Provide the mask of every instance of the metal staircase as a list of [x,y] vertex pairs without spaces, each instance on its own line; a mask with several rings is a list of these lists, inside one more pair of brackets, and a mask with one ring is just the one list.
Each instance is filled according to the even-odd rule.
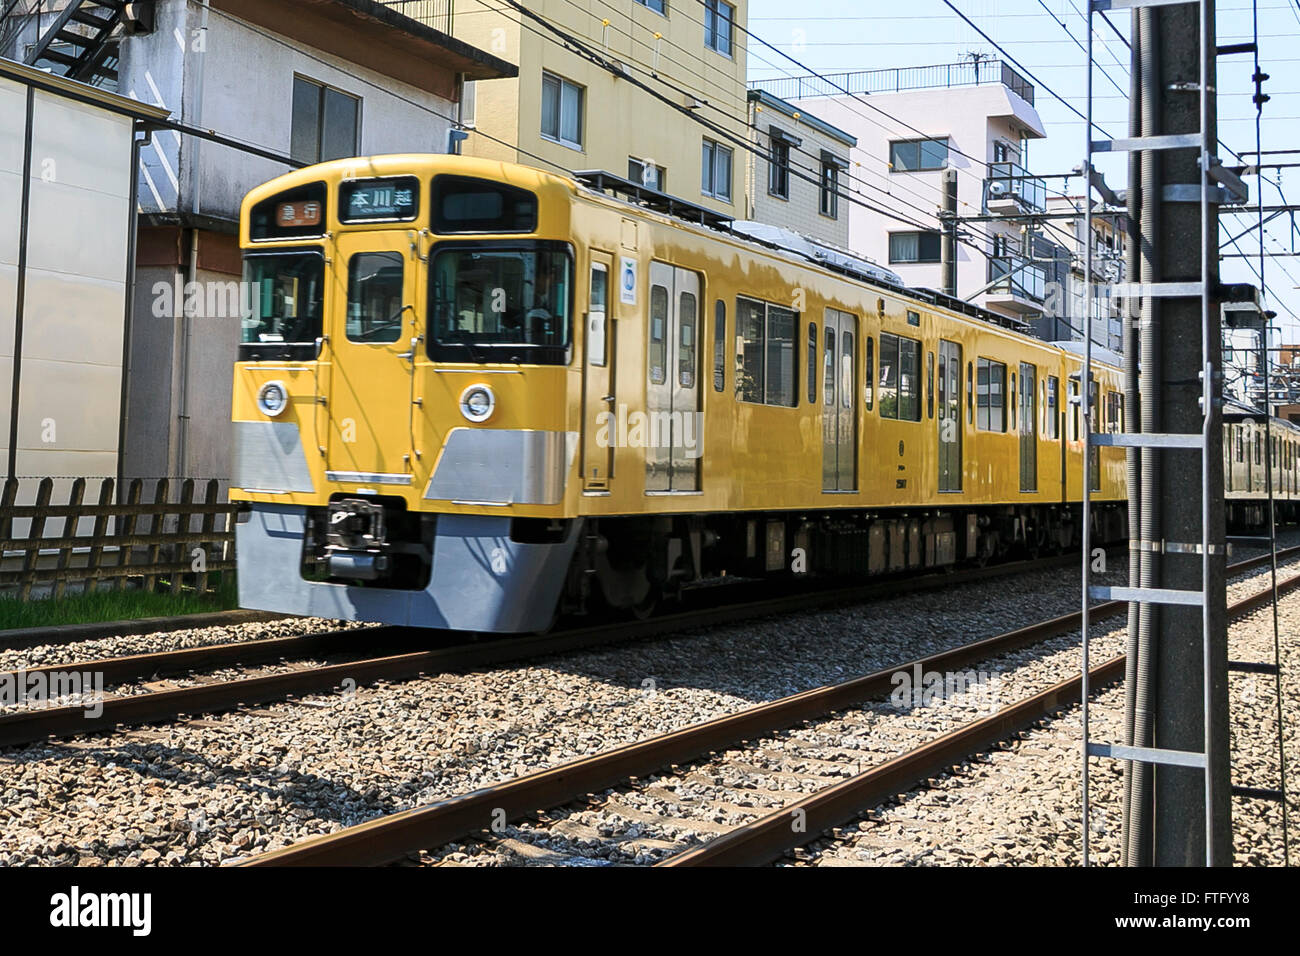
[[14,56],[30,66],[94,85],[117,82],[117,42],[131,7],[139,8],[144,5],[123,0],[68,0],[61,6],[52,0],[24,3],[19,0],[11,0],[3,9],[5,36],[11,43],[28,25],[35,24],[36,40],[30,49],[14,49]]

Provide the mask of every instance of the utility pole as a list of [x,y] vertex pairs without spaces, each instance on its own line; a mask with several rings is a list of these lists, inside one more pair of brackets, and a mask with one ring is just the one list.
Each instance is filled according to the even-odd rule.
[[[1218,212],[1212,183],[1209,202],[1203,208],[1201,156],[1212,157],[1217,144],[1214,2],[1195,3],[1140,8],[1133,16],[1140,75],[1134,76],[1142,137],[1203,134],[1206,148],[1147,149],[1140,153],[1139,193],[1139,277],[1144,286],[1140,324],[1141,430],[1150,434],[1205,435],[1204,460],[1191,449],[1143,447],[1139,453],[1141,505],[1130,553],[1138,555],[1140,587],[1204,595],[1205,608],[1183,603],[1144,603],[1139,612],[1136,668],[1128,718],[1134,745],[1207,756],[1205,769],[1162,762],[1132,766],[1125,837],[1129,865],[1231,865],[1232,857],[1221,408],[1201,409],[1205,375],[1211,375],[1213,401],[1221,402],[1222,358],[1217,255]],[[1161,295],[1146,284],[1189,284],[1195,296],[1167,287]],[[1203,325],[1202,281],[1209,300],[1208,328]],[[1203,555],[1200,544],[1205,530],[1211,554]],[[1207,248],[1198,240],[1208,230]]]
[[958,222],[957,170],[949,166],[943,170],[942,178],[944,189],[944,205],[939,217],[943,224],[941,247],[942,275],[942,291],[949,296],[957,297],[957,274],[956,251]]

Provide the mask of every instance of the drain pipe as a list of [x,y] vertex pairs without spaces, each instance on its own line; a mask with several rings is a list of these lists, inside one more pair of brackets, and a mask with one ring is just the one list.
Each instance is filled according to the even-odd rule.
[[[180,319],[181,329],[178,393],[178,429],[176,463],[176,476],[180,478],[190,477],[189,470],[188,438],[190,430],[189,397],[193,315],[189,314],[182,303]],[[199,229],[196,224],[201,207],[201,180],[200,171],[201,139],[191,136],[188,143],[190,154],[190,208],[192,216],[187,289],[197,289],[198,274]],[[202,0],[198,38],[193,50],[197,54],[191,111],[194,125],[201,126],[205,76],[206,46],[209,12],[209,0]]]

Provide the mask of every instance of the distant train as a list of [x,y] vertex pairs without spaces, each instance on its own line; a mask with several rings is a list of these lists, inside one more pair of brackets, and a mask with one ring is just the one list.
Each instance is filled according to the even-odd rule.
[[[243,203],[240,237],[255,309],[245,321],[234,378],[235,488],[241,605],[281,612],[490,632],[545,630],[558,614],[605,606],[645,615],[662,599],[729,577],[882,574],[1068,548],[1080,539],[1082,480],[1092,484],[1094,536],[1101,543],[1125,538],[1124,450],[1102,446],[1083,468],[1080,355],[998,324],[1007,320],[935,293],[903,289],[883,270],[824,249],[782,248],[742,235],[717,214],[603,175],[589,185],[528,167],[447,155],[399,155],[337,161],[291,172],[254,190]],[[1089,390],[1099,431],[1123,430],[1121,371],[1096,363]],[[1255,488],[1257,465],[1232,464],[1233,495]],[[1283,436],[1290,464],[1277,487],[1295,490],[1295,428]]]

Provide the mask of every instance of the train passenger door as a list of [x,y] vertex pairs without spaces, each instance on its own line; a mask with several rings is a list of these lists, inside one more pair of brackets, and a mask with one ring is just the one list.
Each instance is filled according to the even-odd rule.
[[939,492],[960,492],[962,488],[962,434],[960,384],[963,364],[961,344],[941,339],[939,346],[938,401],[939,478],[938,487]]
[[647,492],[694,492],[699,490],[699,462],[703,452],[702,417],[700,413],[698,375],[700,329],[699,314],[700,281],[698,274],[657,261],[650,264],[649,322],[647,345],[647,420],[643,423]]
[[614,355],[614,322],[609,313],[609,294],[612,256],[592,250],[591,257],[589,290],[584,341],[584,364],[583,491],[594,493],[608,492],[613,474],[615,448],[618,441],[618,411],[616,407]]
[[415,302],[416,271],[408,263],[410,244],[405,232],[393,232],[340,235],[336,248],[342,288],[333,301],[341,303],[326,324],[333,356],[328,407],[327,477],[333,481],[371,485],[403,485],[412,482],[414,439],[414,362],[420,351],[418,341],[421,334]]
[[1019,397],[1020,455],[1020,492],[1037,492],[1037,400],[1036,369],[1034,365],[1027,363],[1020,363]]
[[855,491],[857,487],[857,460],[856,365],[857,320],[854,315],[827,308],[825,315],[823,334],[823,397],[822,401],[823,441],[823,491]]

